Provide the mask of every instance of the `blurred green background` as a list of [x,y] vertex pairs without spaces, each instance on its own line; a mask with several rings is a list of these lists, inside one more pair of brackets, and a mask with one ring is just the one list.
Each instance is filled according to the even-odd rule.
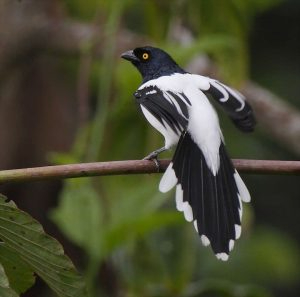
[[[128,63],[118,58],[123,51],[147,44],[164,48],[185,68],[214,76],[237,88],[242,88],[251,79],[291,104],[295,114],[300,107],[299,95],[300,81],[300,2],[296,0],[142,0],[0,0],[0,167],[6,169],[68,163],[113,160],[140,159],[163,144],[163,138],[150,127],[138,112],[132,94],[141,82],[138,72]],[[118,176],[20,184],[1,186],[1,191],[40,221],[48,232],[59,240],[77,267],[86,277],[92,296],[126,297],[145,296],[170,296],[263,297],[276,296],[295,297],[300,295],[300,232],[299,221],[300,195],[299,176],[242,175],[252,195],[252,203],[245,206],[242,237],[237,243],[228,262],[218,262],[210,249],[202,246],[194,229],[175,209],[174,193],[162,194],[158,192],[159,175],[150,175]],[[250,135],[244,135],[235,129],[229,120],[220,113],[223,130],[230,155],[235,158],[280,159],[299,160],[300,153],[286,142],[272,136],[264,125],[259,123],[256,131]],[[54,296],[39,280],[25,296]],[[171,156],[171,152],[163,154],[163,159]],[[280,126],[280,122],[274,121],[273,126]]]

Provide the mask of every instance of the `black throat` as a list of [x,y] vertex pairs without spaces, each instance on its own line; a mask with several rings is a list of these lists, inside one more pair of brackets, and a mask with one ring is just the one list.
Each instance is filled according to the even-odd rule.
[[144,83],[150,80],[156,79],[162,76],[168,76],[177,73],[183,73],[181,74],[188,73],[176,64],[174,65],[168,65],[160,67],[158,70],[154,71],[155,70],[151,71],[150,69],[147,69],[147,71],[143,71],[143,69],[139,69],[143,79],[143,83]]
[[173,75],[171,74],[178,73],[187,73],[185,70],[178,66],[175,62],[171,64],[159,65],[154,65],[157,67],[153,67],[153,65],[141,64],[137,65],[133,62],[131,63],[138,69],[141,74],[143,79],[143,83],[144,83],[150,80],[158,78],[162,76]]

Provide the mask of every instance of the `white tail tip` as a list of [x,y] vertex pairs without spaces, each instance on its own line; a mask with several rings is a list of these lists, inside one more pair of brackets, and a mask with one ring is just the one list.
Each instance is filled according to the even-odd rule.
[[241,198],[243,202],[250,202],[251,198],[250,194],[248,190],[240,176],[236,170],[235,171],[234,176],[239,193]]
[[229,255],[225,253],[220,253],[216,254],[217,259],[224,261],[227,261],[229,257]]
[[178,181],[172,166],[173,166],[173,163],[171,162],[165,172],[160,182],[159,187],[160,192],[164,193],[167,192],[173,188],[177,183],[177,181]]

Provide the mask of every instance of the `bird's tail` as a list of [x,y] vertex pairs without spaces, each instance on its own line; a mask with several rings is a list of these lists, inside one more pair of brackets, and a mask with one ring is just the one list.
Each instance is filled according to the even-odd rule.
[[232,163],[225,150],[225,147],[222,141],[219,149],[220,165],[215,176],[207,165],[205,158],[200,148],[193,140],[189,133],[185,132],[180,139],[172,161],[167,169],[160,182],[159,188],[161,192],[167,192],[176,185],[176,206],[178,210],[183,212],[187,221],[193,221],[195,228],[199,234],[202,242],[205,246],[210,244],[218,259],[227,260],[228,256],[234,245],[234,241],[240,237],[241,231],[242,201],[246,202],[250,202],[250,196],[246,187]]

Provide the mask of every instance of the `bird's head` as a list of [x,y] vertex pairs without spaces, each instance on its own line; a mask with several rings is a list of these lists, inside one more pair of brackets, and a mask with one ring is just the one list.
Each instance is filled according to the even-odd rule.
[[175,73],[184,73],[185,71],[178,66],[171,56],[161,49],[149,46],[139,47],[129,51],[122,53],[121,57],[129,61],[138,69],[142,76],[144,82],[161,76],[174,74]]

